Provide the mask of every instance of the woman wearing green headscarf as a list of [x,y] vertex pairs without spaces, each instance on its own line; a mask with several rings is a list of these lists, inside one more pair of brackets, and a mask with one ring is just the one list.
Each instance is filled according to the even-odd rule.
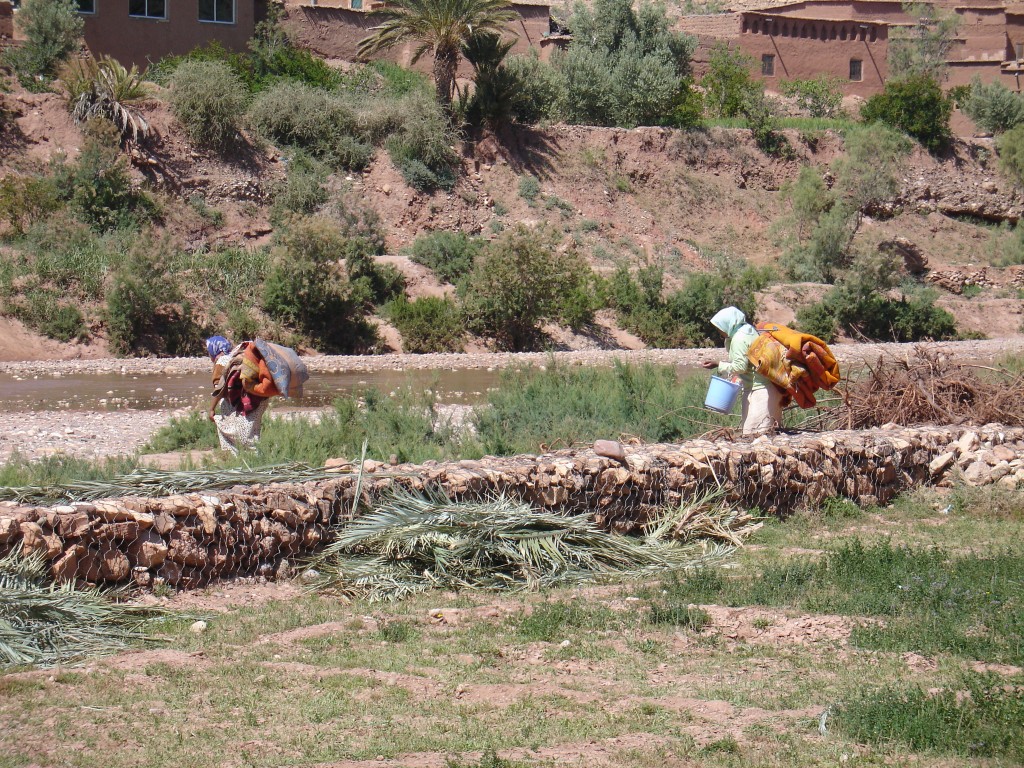
[[759,333],[747,320],[744,313],[736,307],[727,307],[718,312],[710,321],[726,338],[725,347],[729,359],[723,362],[705,361],[702,366],[708,369],[716,369],[719,376],[729,379],[737,378],[742,387],[741,397],[742,409],[741,422],[743,435],[758,435],[777,429],[782,422],[782,404],[783,393],[773,384],[755,371],[747,356],[747,352]]

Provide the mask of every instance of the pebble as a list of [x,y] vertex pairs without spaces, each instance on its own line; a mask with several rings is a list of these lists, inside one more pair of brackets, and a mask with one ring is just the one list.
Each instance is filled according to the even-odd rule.
[[207,630],[208,626],[207,621],[197,620],[190,625],[190,631],[195,634],[202,634]]

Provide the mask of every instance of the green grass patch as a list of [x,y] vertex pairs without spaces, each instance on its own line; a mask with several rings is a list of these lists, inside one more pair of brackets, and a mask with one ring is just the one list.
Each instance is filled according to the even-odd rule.
[[548,642],[565,639],[568,633],[575,634],[581,630],[602,631],[611,628],[616,622],[615,612],[605,606],[586,603],[580,600],[576,601],[544,603],[536,605],[530,613],[524,613],[510,620],[519,639],[529,642],[539,641]]
[[756,572],[732,578],[720,570],[703,570],[688,576],[670,578],[662,584],[666,594],[651,603],[667,615],[676,610],[683,616],[690,604],[762,605],[781,606],[820,613],[879,618],[883,621],[862,623],[853,630],[850,640],[859,647],[891,651],[944,652],[971,659],[1010,663],[1024,662],[1024,555],[1013,552],[955,556],[941,549],[897,546],[888,541],[867,545],[856,539],[842,543],[819,559],[803,557],[765,565]]
[[919,686],[896,686],[859,692],[841,705],[836,714],[836,721],[841,732],[857,741],[890,747],[900,745],[917,752],[934,752],[976,758],[1009,758],[1017,764],[1024,762],[1024,691],[1020,685],[1007,685],[1006,680],[994,675],[965,674],[959,682],[936,692],[929,692]]

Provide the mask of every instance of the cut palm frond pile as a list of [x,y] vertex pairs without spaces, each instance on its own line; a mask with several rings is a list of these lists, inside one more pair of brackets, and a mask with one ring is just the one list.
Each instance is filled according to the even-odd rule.
[[875,427],[890,423],[906,426],[929,424],[947,425],[1000,423],[1010,426],[1024,426],[1024,375],[997,366],[984,366],[950,360],[937,352],[918,345],[912,354],[902,359],[883,357],[848,384],[842,405],[823,412],[820,426],[825,429],[858,429]]
[[28,665],[48,666],[79,661],[91,657],[110,654],[151,641],[145,630],[148,623],[168,617],[166,612],[155,608],[135,606],[114,601],[109,594],[93,588],[79,589],[70,584],[56,585],[47,580],[45,564],[41,560],[12,553],[0,560],[0,669]]
[[696,512],[688,506],[659,520],[646,538],[629,537],[600,529],[587,515],[568,516],[536,509],[528,504],[503,495],[480,501],[453,501],[440,493],[416,494],[405,491],[397,491],[368,514],[337,531],[332,543],[311,566],[321,576],[314,586],[373,601],[395,600],[432,589],[469,590],[517,590],[583,583],[617,577],[641,576],[661,571],[701,567],[728,557],[759,524],[752,516],[715,506]]
[[165,471],[142,468],[107,480],[89,481],[41,486],[0,487],[0,500],[10,500],[25,503],[45,503],[66,500],[86,501],[130,495],[135,496],[157,497],[208,490],[226,489],[238,485],[248,485],[281,482],[297,483],[327,479],[351,471],[346,468],[329,470],[300,463],[286,463],[253,468]]

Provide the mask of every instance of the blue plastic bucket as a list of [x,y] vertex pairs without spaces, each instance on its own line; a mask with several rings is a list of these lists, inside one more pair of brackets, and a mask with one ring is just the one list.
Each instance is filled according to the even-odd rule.
[[735,405],[741,389],[741,385],[717,376],[712,376],[709,385],[704,406],[710,410],[724,414],[730,414]]

